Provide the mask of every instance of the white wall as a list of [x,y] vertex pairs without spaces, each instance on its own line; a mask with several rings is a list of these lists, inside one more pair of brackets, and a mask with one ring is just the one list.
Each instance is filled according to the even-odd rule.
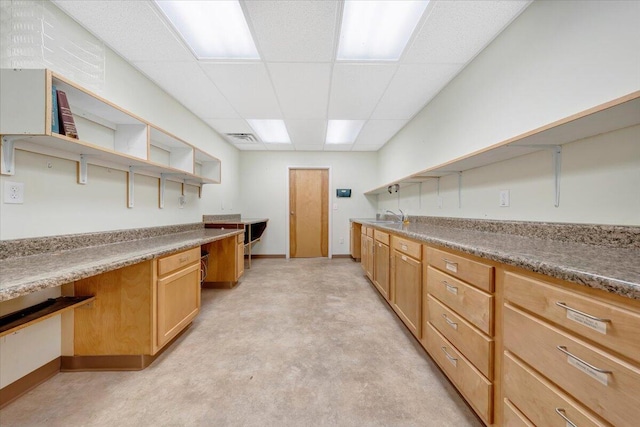
[[[203,213],[217,213],[221,211],[220,202],[224,201],[230,206],[239,206],[239,152],[208,126],[113,52],[107,48],[105,60],[105,81],[99,94],[110,101],[155,124],[220,159],[222,163],[222,185],[204,185],[201,200],[197,196],[197,188],[185,185],[187,204],[182,210],[177,207],[181,184],[169,182],[166,189],[165,209],[158,209],[158,179],[139,175],[135,175],[135,208],[126,208],[127,185],[125,172],[90,165],[87,185],[77,185],[76,162],[16,150],[16,175],[0,177],[0,202],[5,181],[25,183],[25,203],[20,205],[0,203],[0,239],[9,239],[199,222]],[[60,315],[0,339],[0,388],[61,355],[61,337]],[[47,2],[33,2],[34,7],[41,4],[69,31],[95,44],[100,42],[52,4]],[[60,288],[50,290],[0,304],[0,312],[7,313],[60,294]],[[50,55],[47,59],[55,66],[64,64],[64,58]],[[0,49],[1,55],[6,55],[5,49]]]
[[[640,1],[538,1],[533,3],[430,103],[379,152],[379,173],[375,187],[473,152],[557,120],[640,89]],[[612,140],[600,139],[575,145],[576,150],[587,150],[584,154],[571,152],[574,148],[565,147],[561,209],[555,209],[552,204],[551,163],[549,154],[541,153],[463,174],[463,210],[457,210],[457,176],[441,179],[441,191],[445,192],[444,209],[434,211],[426,206],[434,206],[433,200],[423,200],[423,207],[418,206],[417,189],[403,191],[403,202],[410,212],[427,212],[432,215],[609,223],[638,224],[637,189],[638,152],[633,142],[618,142],[619,135],[613,135]],[[512,186],[512,208],[500,210],[496,208],[496,190]],[[397,204],[381,195],[380,211]],[[423,192],[434,194],[435,181],[423,184]]]
[[[433,179],[411,186],[403,187],[397,195],[379,194],[378,212],[399,208],[412,215],[542,221],[635,225],[640,224],[640,126],[634,126],[564,145],[562,149],[560,207],[554,207],[554,177],[551,151],[538,152],[464,172],[462,176],[461,207],[458,206],[458,176],[454,174],[440,179],[440,196],[442,200],[442,208],[438,208],[437,180]],[[510,189],[510,207],[499,207],[499,191]]]
[[[338,210],[331,210],[331,250],[334,255],[349,253],[349,217],[375,217],[375,197],[368,197],[363,195],[375,178],[376,172],[376,152],[292,152],[242,151],[240,165],[241,172],[240,185],[242,193],[242,205],[241,210],[244,217],[252,217],[269,218],[269,223],[262,240],[254,246],[253,254],[286,255],[288,215],[287,208],[289,190],[287,186],[288,174],[288,167],[330,167],[330,205],[337,204]],[[352,188],[352,198],[336,198],[336,188]]]
[[[95,166],[89,168],[88,185],[77,185],[76,180],[76,167],[74,162],[18,151],[16,155],[16,175],[0,177],[0,181],[25,182],[25,203],[21,205],[0,204],[0,239],[8,239],[188,223],[201,221],[202,213],[219,213],[222,200],[231,207],[239,205],[238,176],[239,151],[224,140],[213,130],[112,51],[106,48],[105,59],[105,81],[99,95],[170,132],[222,160],[222,185],[204,185],[201,200],[197,196],[197,189],[186,185],[187,206],[178,210],[179,183],[168,183],[164,209],[158,209],[158,179],[135,175],[135,208],[126,208],[126,178],[123,172]],[[49,1],[43,3],[47,11],[55,16],[58,23],[94,44],[101,43]],[[57,61],[64,62],[63,58],[53,56],[48,58],[55,66]],[[6,54],[5,49],[0,49],[2,55]],[[36,6],[42,2],[32,2]]]

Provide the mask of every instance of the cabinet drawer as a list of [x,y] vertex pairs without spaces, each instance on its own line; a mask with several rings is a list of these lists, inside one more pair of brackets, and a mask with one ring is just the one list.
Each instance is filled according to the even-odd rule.
[[184,267],[200,260],[201,252],[200,247],[197,247],[158,259],[157,267],[159,276],[162,276],[180,268]]
[[384,244],[389,245],[389,234],[385,232],[378,230],[374,230],[374,236],[375,240]]
[[430,266],[427,269],[427,291],[455,312],[463,317],[485,333],[492,336],[493,332],[493,296],[481,291]]
[[468,322],[456,314],[430,295],[427,293],[428,317],[428,321],[446,338],[486,377],[491,381],[493,378],[493,360],[492,360],[494,341],[475,328]]
[[437,249],[431,247],[427,247],[427,263],[449,274],[467,282],[472,285],[488,292],[494,292],[494,270],[493,266],[469,259],[462,256],[453,254],[449,252]]
[[640,416],[640,369],[613,356],[579,339],[509,305],[504,306],[504,346],[559,387],[582,403],[586,407],[590,408],[598,415],[615,425],[635,425]]
[[535,427],[535,425],[530,422],[508,399],[504,399],[503,404],[503,425],[509,427]]
[[610,425],[596,417],[574,400],[568,396],[551,383],[525,364],[519,361],[507,352],[503,360],[504,386],[504,395],[511,402],[530,420],[535,424],[541,426],[549,426],[566,427],[567,423],[563,416],[578,426],[584,427],[606,426]]
[[241,244],[240,243],[244,244],[244,233],[242,233],[237,235],[237,243]]
[[391,239],[393,248],[400,252],[410,256],[416,259],[421,260],[421,254],[422,244],[402,238],[393,235]]
[[493,385],[468,361],[429,323],[427,323],[426,338],[427,350],[476,411],[487,424],[492,424],[492,405]]
[[599,344],[635,360],[640,362],[640,313],[635,313],[580,294],[562,289],[548,283],[514,273],[508,272],[505,276],[505,298],[511,302],[527,309],[527,310],[579,334]]

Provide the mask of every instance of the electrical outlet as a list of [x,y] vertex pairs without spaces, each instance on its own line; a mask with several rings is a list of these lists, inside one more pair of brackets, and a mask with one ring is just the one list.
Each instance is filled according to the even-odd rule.
[[340,244],[344,244],[344,238],[342,237],[340,237],[339,242]]
[[11,204],[24,204],[24,183],[13,182],[9,181],[5,181],[4,186],[4,203]]
[[182,195],[180,196],[179,197],[178,204],[180,209],[184,208],[184,206],[186,203],[186,196]]
[[501,190],[499,194],[499,206],[502,207],[509,207],[510,205],[510,190]]

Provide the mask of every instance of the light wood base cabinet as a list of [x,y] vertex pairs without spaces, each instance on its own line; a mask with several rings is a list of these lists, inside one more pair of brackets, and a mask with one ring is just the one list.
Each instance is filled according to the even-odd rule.
[[62,332],[72,336],[73,354],[62,357],[62,370],[137,370],[147,367],[165,346],[185,329],[199,312],[200,304],[199,267],[200,247],[185,251],[156,260],[147,261],[74,282],[75,294],[91,293],[97,297],[94,302],[74,312],[73,329]]
[[389,234],[375,230],[373,243],[374,247],[373,262],[373,283],[384,298],[388,301],[390,300],[390,262],[389,239]]
[[244,272],[244,233],[232,236],[203,245],[203,249],[210,254],[207,261],[207,273],[202,287],[215,288],[231,288],[235,286]]
[[352,258],[356,261],[360,261],[361,257],[361,233],[362,225],[359,223],[351,222],[350,231],[350,253]]

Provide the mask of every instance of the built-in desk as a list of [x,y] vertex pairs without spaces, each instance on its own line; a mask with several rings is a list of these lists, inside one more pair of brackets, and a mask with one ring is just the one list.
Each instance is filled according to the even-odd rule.
[[267,226],[268,218],[252,218],[218,219],[211,219],[204,216],[205,228],[224,229],[244,229],[244,242],[245,252],[248,257],[248,268],[251,268],[252,245],[260,240]]

